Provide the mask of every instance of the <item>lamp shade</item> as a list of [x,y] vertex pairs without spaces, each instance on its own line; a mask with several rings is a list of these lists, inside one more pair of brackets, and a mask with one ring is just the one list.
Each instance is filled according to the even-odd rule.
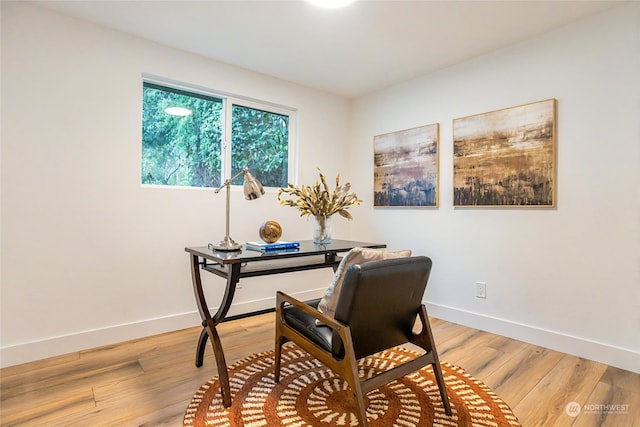
[[265,191],[261,183],[245,168],[244,171],[244,182],[243,189],[244,195],[247,200],[253,200],[258,198],[265,194]]

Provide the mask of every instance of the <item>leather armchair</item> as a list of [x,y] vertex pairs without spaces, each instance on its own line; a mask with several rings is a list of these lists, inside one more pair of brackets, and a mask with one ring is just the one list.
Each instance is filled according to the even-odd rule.
[[[345,275],[334,318],[317,311],[318,300],[301,302],[281,292],[277,292],[276,319],[276,333],[275,382],[279,381],[281,362],[281,346],[288,341],[292,341],[318,359],[347,381],[353,393],[356,405],[356,414],[363,426],[367,426],[366,409],[363,398],[366,393],[428,365],[432,365],[446,414],[452,415],[444,380],[425,307],[422,302],[432,264],[429,258],[421,256],[371,262],[349,267]],[[373,354],[405,343],[411,343],[423,349],[424,353],[411,361],[397,366],[369,379],[358,378],[357,360]],[[414,332],[417,317],[420,323],[419,332]]]

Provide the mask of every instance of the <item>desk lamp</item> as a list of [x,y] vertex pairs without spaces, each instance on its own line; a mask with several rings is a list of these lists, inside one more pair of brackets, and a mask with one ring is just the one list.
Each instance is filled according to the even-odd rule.
[[230,186],[232,181],[240,175],[244,174],[243,192],[246,200],[253,200],[258,198],[265,194],[262,184],[249,172],[248,168],[243,168],[242,170],[232,177],[228,179],[218,188],[213,192],[217,194],[220,192],[222,188],[226,187],[226,234],[223,240],[215,244],[210,245],[210,248],[220,251],[235,251],[240,250],[242,245],[236,242],[230,237],[229,232],[230,202]]

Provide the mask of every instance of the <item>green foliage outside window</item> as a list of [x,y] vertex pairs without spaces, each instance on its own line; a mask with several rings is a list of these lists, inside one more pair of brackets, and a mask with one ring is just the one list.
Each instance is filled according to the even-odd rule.
[[287,155],[288,141],[288,128],[289,116],[259,110],[242,106],[234,105],[232,115],[232,174],[236,173],[244,167],[249,167],[264,186],[273,187],[280,187],[286,185],[288,181],[288,159]]
[[[146,184],[209,187],[218,187],[221,183],[225,148],[223,143],[224,127],[224,105],[222,99],[161,86],[145,82],[143,98],[142,153],[142,170],[141,183]],[[276,187],[286,186],[288,179],[289,116],[233,104],[231,123],[231,175],[247,166],[265,186]],[[184,116],[175,116],[164,111],[169,107],[181,107],[190,110],[191,114]],[[242,184],[240,178],[233,184]]]
[[[142,158],[142,184],[149,184],[212,187],[220,185],[222,125],[221,117],[222,107],[222,100],[209,97],[200,96],[145,83],[143,101]],[[165,112],[165,108],[179,106],[191,110],[192,114],[182,117],[171,115]]]

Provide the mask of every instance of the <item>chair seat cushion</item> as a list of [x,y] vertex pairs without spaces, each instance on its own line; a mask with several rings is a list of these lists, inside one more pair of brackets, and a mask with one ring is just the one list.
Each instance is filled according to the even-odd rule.
[[[332,344],[332,329],[327,326],[320,325],[316,325],[315,319],[302,311],[291,306],[284,307],[284,318],[286,323],[310,340],[326,350],[331,352]],[[312,307],[317,309],[320,299],[308,301],[306,303]]]

